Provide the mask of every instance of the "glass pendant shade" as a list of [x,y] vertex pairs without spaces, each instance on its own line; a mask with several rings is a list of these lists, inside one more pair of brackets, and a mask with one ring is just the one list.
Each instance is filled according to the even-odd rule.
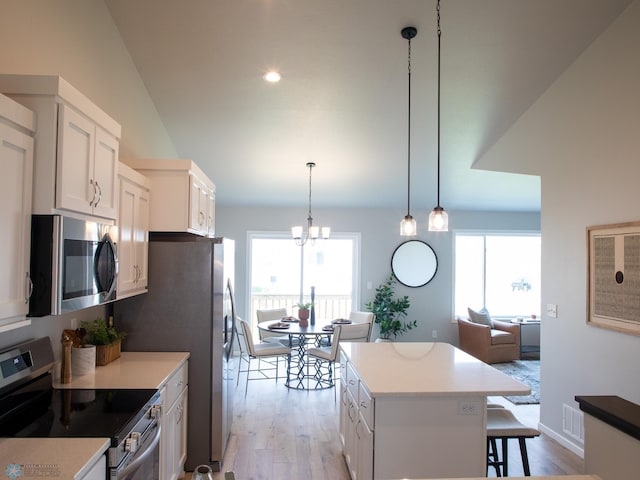
[[309,235],[312,240],[314,240],[318,238],[320,229],[318,226],[310,226],[309,229]]
[[431,231],[445,232],[448,231],[448,215],[441,206],[436,206],[429,216],[429,225],[428,230]]
[[321,230],[322,235],[322,239],[329,239],[330,235],[330,227],[322,227]]
[[303,227],[301,226],[295,226],[291,228],[292,236],[295,239],[300,239],[302,236],[303,231]]
[[403,219],[400,224],[400,236],[415,236],[417,233],[417,229],[416,220],[412,216],[408,214]]

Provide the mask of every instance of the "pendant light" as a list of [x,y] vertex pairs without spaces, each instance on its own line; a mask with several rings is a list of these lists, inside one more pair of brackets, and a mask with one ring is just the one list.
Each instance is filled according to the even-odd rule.
[[309,168],[309,205],[307,221],[307,230],[305,233],[302,226],[296,226],[292,227],[292,237],[298,246],[302,246],[306,244],[309,239],[311,239],[312,245],[322,234],[322,239],[328,239],[330,235],[330,227],[322,227],[322,228],[313,225],[313,221],[311,207],[311,195],[312,169],[317,165],[313,162],[309,162],[305,165]]
[[441,62],[440,58],[441,46],[440,8],[440,0],[437,0],[437,30],[438,42],[437,95],[437,205],[429,215],[429,231],[448,231],[448,215],[440,205],[440,80]]
[[407,213],[402,220],[400,224],[400,236],[416,236],[417,230],[416,222],[410,213],[410,190],[411,182],[410,178],[411,138],[411,40],[417,35],[417,29],[414,27],[406,27],[401,30],[402,37],[408,41],[408,120],[407,163],[408,167],[407,174]]

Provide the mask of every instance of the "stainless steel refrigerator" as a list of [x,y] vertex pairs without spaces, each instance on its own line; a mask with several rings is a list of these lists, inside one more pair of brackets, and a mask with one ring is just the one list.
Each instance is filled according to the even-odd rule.
[[148,293],[117,301],[114,305],[114,318],[119,329],[128,333],[123,342],[123,351],[190,351],[188,378],[188,421],[186,471],[192,471],[198,465],[207,464],[220,468],[229,436],[232,418],[233,392],[235,388],[235,370],[233,352],[235,333],[235,313],[233,295],[234,263],[234,241],[222,238],[206,238],[185,234],[165,234],[151,233],[149,240],[149,270]]

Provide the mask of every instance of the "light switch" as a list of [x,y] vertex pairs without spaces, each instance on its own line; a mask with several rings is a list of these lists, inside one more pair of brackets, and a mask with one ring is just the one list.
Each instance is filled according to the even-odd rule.
[[557,305],[555,304],[547,304],[546,307],[546,313],[548,317],[557,318]]

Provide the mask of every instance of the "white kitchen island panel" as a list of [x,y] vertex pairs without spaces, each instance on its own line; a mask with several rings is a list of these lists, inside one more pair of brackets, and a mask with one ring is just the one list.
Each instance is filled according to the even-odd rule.
[[[447,478],[484,476],[486,469],[486,398],[490,395],[524,395],[529,393],[529,387],[450,345],[443,343],[347,343],[341,344],[341,361],[348,364],[345,387],[349,392],[349,400],[340,408],[347,408],[347,418],[352,418],[351,428],[340,434],[350,438],[345,445],[345,455],[352,478],[359,480],[409,478]],[[369,452],[358,442],[367,437],[358,433],[371,429],[373,436],[373,451]]]

